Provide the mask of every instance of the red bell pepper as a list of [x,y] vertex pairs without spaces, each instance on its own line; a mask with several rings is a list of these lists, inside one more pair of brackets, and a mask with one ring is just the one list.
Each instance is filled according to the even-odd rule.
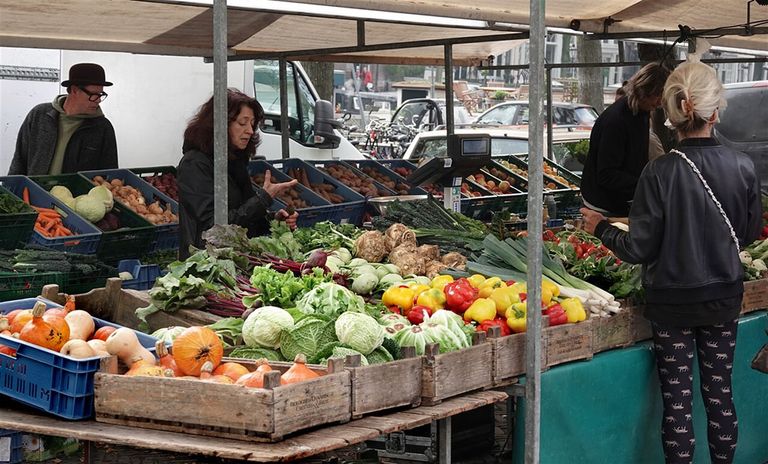
[[556,303],[551,305],[543,310],[543,314],[549,316],[549,326],[553,326],[560,325],[567,323],[567,316],[564,310],[561,305]]
[[478,290],[470,284],[470,282],[465,278],[461,278],[444,286],[444,291],[446,298],[445,307],[450,310],[459,314],[463,314],[478,297]]
[[421,305],[416,305],[411,308],[407,315],[408,320],[411,324],[416,325],[421,324],[424,320],[424,315],[425,311],[428,316],[432,314],[432,311],[429,307]]
[[479,324],[476,329],[479,332],[486,332],[492,327],[497,326],[501,328],[501,335],[504,336],[511,335],[511,330],[507,324],[505,319],[498,317],[491,320],[487,320]]

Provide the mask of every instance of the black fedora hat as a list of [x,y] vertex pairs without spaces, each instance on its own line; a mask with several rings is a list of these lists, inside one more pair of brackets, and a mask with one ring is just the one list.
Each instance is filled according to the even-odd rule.
[[72,66],[69,71],[69,79],[62,82],[61,85],[64,87],[68,87],[74,85],[91,85],[110,86],[114,84],[105,80],[105,71],[100,65],[93,63],[79,63]]

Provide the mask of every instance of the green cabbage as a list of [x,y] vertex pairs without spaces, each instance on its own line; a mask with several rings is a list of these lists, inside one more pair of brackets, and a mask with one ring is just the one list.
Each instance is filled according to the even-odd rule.
[[466,347],[466,340],[463,335],[458,335],[444,325],[432,322],[425,322],[420,324],[424,332],[427,344],[432,343],[438,343],[440,347],[439,352],[444,353],[459,350]]
[[380,346],[385,336],[384,330],[373,317],[363,313],[351,312],[347,312],[340,315],[335,324],[335,332],[337,337],[340,342],[366,355]]
[[242,334],[245,344],[252,347],[257,346],[275,349],[279,348],[280,340],[283,331],[292,329],[294,325],[294,320],[288,312],[280,308],[272,306],[266,306],[257,309],[249,315],[243,325]]
[[[366,366],[370,364],[367,357],[358,351],[348,347],[342,346],[336,346],[332,351],[331,355],[327,358],[339,358],[346,359],[346,356],[353,355],[360,355],[361,359],[360,366]],[[323,360],[322,363],[327,365],[327,360]]]
[[157,339],[162,341],[166,344],[172,343],[176,337],[188,327],[176,326],[172,326],[170,327],[162,328],[157,330],[150,335]]
[[368,355],[366,358],[370,364],[376,364],[394,361],[394,359],[390,353],[385,349],[383,347],[379,347]]
[[322,348],[329,343],[336,341],[334,322],[321,317],[313,316],[307,316],[297,322],[294,327],[290,330],[283,332],[280,339],[280,351],[285,359],[294,359],[298,353],[304,354],[308,359],[312,359]]
[[394,337],[395,342],[401,347],[414,346],[417,355],[423,355],[425,352],[425,347],[428,342],[425,332],[420,325],[414,325],[412,326],[406,327],[396,333]]
[[388,312],[379,317],[379,322],[382,326],[387,327],[400,323],[399,324],[411,325],[407,318],[399,314],[392,312]]
[[[460,315],[448,310],[438,310],[429,317],[425,322],[437,323],[446,327],[458,337],[460,348],[465,348],[471,346],[471,333],[476,330],[471,325],[467,326]],[[469,333],[466,331],[465,326],[469,327]]]
[[241,346],[233,349],[229,356],[230,358],[253,359],[259,359],[264,358],[270,361],[285,361],[285,359],[280,352],[272,349],[259,347],[253,347]]
[[365,303],[363,299],[346,288],[331,282],[325,282],[317,286],[302,297],[296,304],[297,309],[306,314],[316,314],[333,317],[346,311],[364,312],[365,308]]
[[105,206],[103,200],[95,196],[87,195],[82,195],[75,198],[74,211],[87,220],[93,223],[100,221],[106,214]]

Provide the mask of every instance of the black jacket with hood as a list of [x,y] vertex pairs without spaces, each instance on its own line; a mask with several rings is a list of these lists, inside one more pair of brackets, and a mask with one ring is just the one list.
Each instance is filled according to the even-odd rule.
[[[59,110],[51,103],[44,103],[34,107],[26,117],[18,133],[15,152],[8,175],[48,175],[57,143]],[[89,170],[113,169],[118,167],[117,143],[113,126],[108,119],[102,115],[96,117],[83,119],[82,123],[71,136],[66,148],[61,173],[70,173]],[[58,96],[54,103],[60,107],[63,102],[63,96]]]
[[[743,293],[743,272],[738,252],[723,218],[698,177],[680,155],[668,153],[649,163],[640,177],[629,215],[630,229],[628,233],[612,226],[605,220],[598,224],[595,233],[622,261],[643,264],[643,284],[648,305],[646,315],[650,320],[689,326],[717,324],[737,317]],[[698,167],[731,222],[742,248],[759,237],[762,220],[760,185],[752,160],[746,155],[723,146],[713,138],[684,139],[678,148]],[[711,302],[727,302],[711,314],[701,311]],[[673,317],[668,316],[670,311],[677,313]]]
[[[189,245],[199,248],[204,248],[202,233],[214,225],[214,173],[213,157],[198,150],[192,149],[185,152],[177,170],[179,194],[179,259],[186,259],[189,255]],[[248,174],[248,160],[243,157],[228,160],[228,213],[229,223],[240,225],[248,230],[248,236],[260,235],[269,231],[269,216],[268,209],[272,202],[271,196],[261,188],[254,187]]]

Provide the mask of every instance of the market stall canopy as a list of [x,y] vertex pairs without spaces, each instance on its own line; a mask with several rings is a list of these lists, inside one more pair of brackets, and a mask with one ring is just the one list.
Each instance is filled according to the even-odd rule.
[[[19,47],[76,49],[190,56],[212,56],[212,12],[209,1],[199,5],[127,0],[58,0],[0,0],[0,46]],[[358,39],[358,21],[354,19],[333,18],[302,15],[286,15],[274,12],[240,9],[230,6],[228,13],[228,47],[232,55],[246,55],[303,50],[320,50],[354,46]],[[364,31],[365,43],[369,45],[497,35],[503,32],[469,28],[439,27],[421,25],[366,21]],[[443,46],[437,44],[427,47],[350,53],[312,58],[334,61],[352,61],[438,64],[443,62]],[[453,55],[455,64],[479,64],[479,60],[502,52],[512,47],[512,40],[461,44],[454,45]],[[262,2],[249,2],[257,6]]]
[[[545,22],[548,27],[570,28],[573,20],[579,21],[579,31],[597,33],[638,33],[644,35],[650,32],[668,31],[667,38],[676,39],[679,24],[698,31],[711,30],[726,27],[734,29],[747,22],[747,0],[678,0],[671,2],[667,0],[607,0],[586,2],[582,0],[546,0]],[[516,24],[530,24],[530,0],[475,0],[471,1],[427,0],[414,1],[392,0],[286,0],[290,2],[376,10],[381,11],[441,16],[485,21],[497,25],[501,23]],[[718,37],[723,31],[713,32],[709,41],[714,45],[768,51],[768,37],[765,33],[768,28],[768,7],[751,2],[751,23],[762,29],[762,34],[743,36],[729,34]],[[664,38],[660,32],[656,37]]]

